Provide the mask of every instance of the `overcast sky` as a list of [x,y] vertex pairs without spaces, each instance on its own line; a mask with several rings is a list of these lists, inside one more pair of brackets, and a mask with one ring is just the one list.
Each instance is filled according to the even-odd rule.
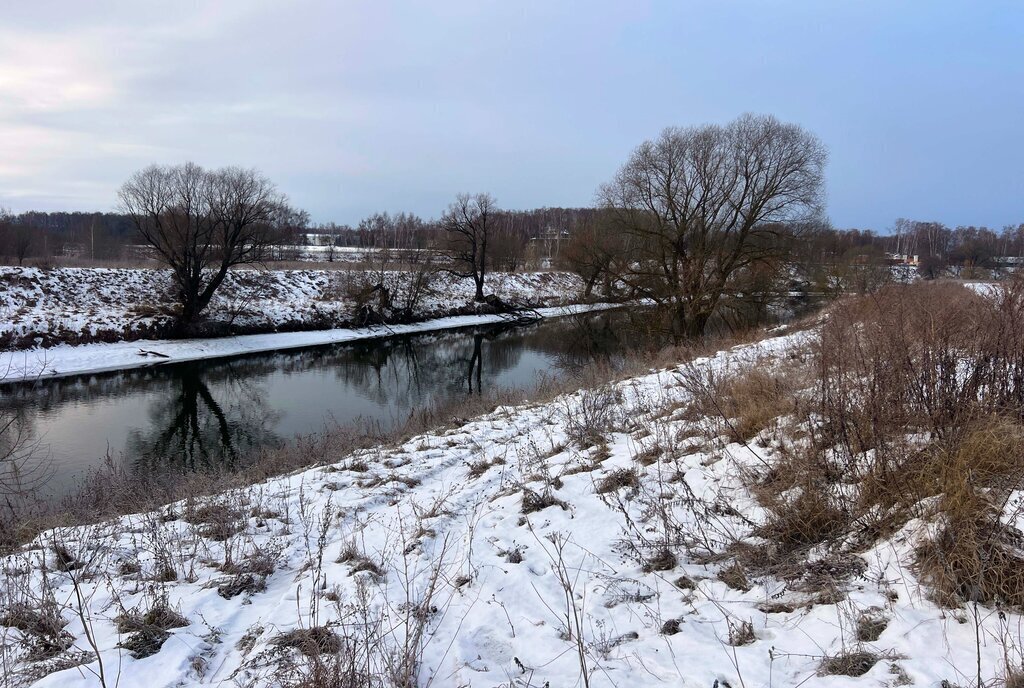
[[395,2],[295,1],[139,2],[0,0],[0,205],[17,210],[113,210],[118,187],[131,172],[152,162],[253,166],[262,170],[317,221],[356,222],[370,212],[407,210],[436,217],[458,191],[489,191],[506,208],[591,205],[597,185],[610,178],[634,147],[666,126],[725,122],[746,111],[770,113],[814,131],[830,148],[828,212],[836,226],[887,229],[897,217],[999,227],[1024,220],[1024,2],[833,1],[569,2],[542,0]]

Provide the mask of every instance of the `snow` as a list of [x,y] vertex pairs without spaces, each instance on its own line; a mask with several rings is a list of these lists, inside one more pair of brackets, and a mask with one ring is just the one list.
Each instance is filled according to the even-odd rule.
[[[0,381],[5,383],[120,370],[286,349],[341,343],[360,340],[498,323],[517,317],[503,314],[483,314],[445,317],[412,324],[244,335],[231,337],[170,340],[140,340],[125,342],[59,345],[45,349],[0,352]],[[586,304],[540,308],[529,313],[545,318],[615,308],[616,304]]]
[[[78,651],[91,652],[90,636],[100,651],[108,683],[125,686],[278,685],[293,678],[285,659],[302,665],[297,653],[274,644],[285,632],[324,625],[341,635],[371,638],[374,661],[403,647],[421,618],[425,624],[418,684],[441,686],[582,686],[581,660],[592,686],[820,686],[969,684],[979,657],[986,677],[997,675],[1004,649],[997,640],[1022,623],[1018,616],[980,608],[980,646],[967,613],[940,609],[928,600],[906,564],[914,535],[912,525],[861,555],[865,574],[850,580],[839,603],[794,590],[773,578],[753,579],[747,592],[729,587],[717,576],[725,564],[701,559],[677,545],[678,564],[669,570],[647,571],[640,563],[670,517],[687,537],[718,545],[749,532],[763,514],[738,477],[765,449],[732,444],[719,448],[676,411],[688,398],[673,368],[537,404],[497,408],[493,413],[406,442],[324,459],[320,466],[217,497],[213,503],[242,510],[243,529],[222,541],[183,519],[196,504],[176,504],[159,513],[128,516],[113,522],[50,532],[2,563],[8,599],[52,590]],[[142,660],[130,657],[112,620],[124,609],[144,609],[161,594],[188,622],[173,630],[159,652]],[[727,350],[693,362],[698,368],[724,372],[746,366],[774,366],[807,341],[799,332]],[[224,560],[237,564],[256,551],[275,552],[276,565],[264,588],[226,599],[217,588],[230,578]],[[823,657],[865,647],[883,658],[861,677],[818,675]],[[87,664],[24,681],[41,688],[98,686],[99,662],[86,656]],[[572,443],[581,421],[603,408],[609,415],[607,451]],[[889,622],[877,641],[856,643],[852,630],[858,610],[871,610]],[[639,487],[598,492],[602,478],[624,468],[639,472]],[[553,484],[551,495],[562,503],[524,514],[524,496]],[[58,570],[51,544],[61,540],[75,559],[90,562],[87,569]],[[650,464],[637,460],[657,439],[676,449]],[[13,644],[24,632],[8,628],[5,667],[21,661]],[[352,549],[381,567],[383,577],[355,569]],[[730,631],[750,623],[750,644],[729,645]],[[178,579],[156,583],[154,573],[163,561],[174,568]],[[678,626],[678,633],[662,633],[668,621]],[[50,567],[44,579],[39,567],[44,558]],[[693,588],[676,584],[685,575]]]
[[995,282],[973,281],[962,283],[964,287],[984,297],[993,298],[998,297],[1003,286]]
[[[169,271],[140,269],[66,268],[43,270],[36,268],[0,267],[0,349],[31,348],[67,342],[75,343],[157,338],[173,320],[171,313],[175,306]],[[311,329],[346,326],[357,307],[351,295],[365,287],[368,280],[380,279],[400,298],[408,274],[390,270],[380,273],[346,270],[237,270],[230,271],[203,315],[210,321],[241,332]],[[487,276],[486,290],[507,302],[549,307],[574,303],[582,290],[582,281],[574,274],[559,272],[533,273],[492,273]],[[415,314],[419,320],[440,317],[473,303],[473,281],[441,273],[434,277],[430,288],[417,305]]]

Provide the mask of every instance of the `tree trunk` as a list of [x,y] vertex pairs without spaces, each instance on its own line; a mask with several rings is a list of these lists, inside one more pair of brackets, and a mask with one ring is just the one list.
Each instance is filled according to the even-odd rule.
[[707,324],[710,318],[710,314],[701,312],[692,314],[684,319],[684,332],[688,338],[697,338],[704,334]]
[[474,275],[475,287],[475,302],[484,302],[485,298],[483,289],[484,285],[484,276],[481,270],[481,272]]
[[182,331],[187,331],[192,324],[196,321],[212,299],[212,297],[225,278],[228,268],[222,265],[204,288],[202,284],[202,276],[195,280],[191,276],[179,277],[180,293],[180,299],[183,307],[179,322],[179,326]]
[[183,280],[179,280],[179,300],[182,305],[182,310],[178,320],[178,327],[183,332],[187,329],[189,325],[195,321],[198,316],[199,285],[195,283],[190,279],[186,278]]

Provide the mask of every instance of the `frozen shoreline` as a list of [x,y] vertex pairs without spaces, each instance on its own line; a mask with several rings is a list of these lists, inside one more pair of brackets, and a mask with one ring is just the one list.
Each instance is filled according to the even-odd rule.
[[[160,365],[346,342],[499,323],[513,319],[509,314],[487,314],[444,317],[411,324],[245,335],[215,338],[172,340],[144,340],[76,345],[61,345],[50,348],[0,352],[0,382],[5,383],[107,372]],[[615,308],[620,304],[597,303],[541,308],[532,311],[544,318],[557,317]]]

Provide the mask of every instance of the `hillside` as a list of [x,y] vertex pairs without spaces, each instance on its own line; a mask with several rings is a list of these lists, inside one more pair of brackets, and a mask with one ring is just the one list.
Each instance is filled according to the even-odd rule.
[[[138,269],[68,268],[49,269],[0,267],[0,350],[24,349],[57,345],[159,338],[168,336],[174,320],[175,305],[169,271]],[[408,273],[387,272],[382,275],[359,271],[331,270],[295,270],[279,271],[232,270],[205,313],[205,329],[211,334],[235,334],[322,329],[351,325],[361,300],[376,298],[365,295],[369,286],[382,277],[396,302],[408,296]],[[530,306],[552,306],[573,303],[583,287],[578,277],[568,273],[544,272],[540,273],[494,273],[488,276],[487,290],[505,302]],[[474,312],[472,281],[438,273],[412,308],[412,318],[418,320]]]
[[[847,316],[842,311],[809,330],[771,337],[671,368],[520,407],[506,407],[400,443],[323,459],[315,468],[221,495],[187,500],[112,522],[50,531],[4,561],[4,662],[8,685],[91,686],[105,683],[192,685],[713,686],[967,685],[1004,678],[1019,667],[1021,585],[1004,577],[1000,603],[986,586],[962,599],[958,566],[943,570],[928,553],[966,554],[942,538],[958,517],[943,506],[963,473],[949,473],[943,484],[871,480],[887,453],[860,445],[846,464],[841,443],[817,453],[830,420],[806,414],[823,348]],[[1019,493],[1013,488],[999,496],[1004,510],[991,525],[977,510],[973,543],[997,542],[1020,525]],[[898,297],[984,312],[982,297],[959,291]],[[981,440],[969,431],[954,445],[964,452]],[[875,317],[858,305],[857,330]],[[922,446],[923,436],[911,432],[903,446]],[[984,555],[1021,560],[997,548]]]

